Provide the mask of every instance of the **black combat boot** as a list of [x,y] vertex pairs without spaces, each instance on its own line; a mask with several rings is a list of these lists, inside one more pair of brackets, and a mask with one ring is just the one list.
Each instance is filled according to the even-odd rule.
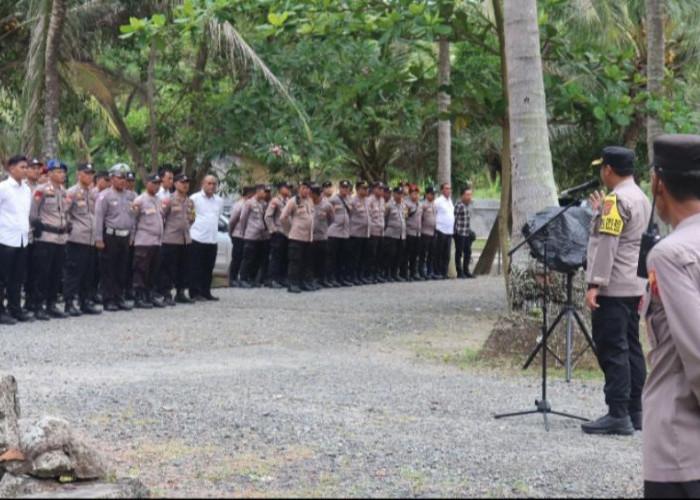
[[65,303],[65,307],[64,309],[65,313],[71,316],[76,317],[80,316],[82,315],[82,311],[76,305],[74,300],[70,299],[66,299]]
[[635,430],[629,415],[625,415],[624,417],[615,417],[610,414],[606,414],[606,415],[594,421],[587,422],[581,425],[583,432],[588,434],[609,435],[632,435]]
[[69,317],[69,314],[59,310],[55,303],[49,303],[47,308],[47,312],[49,316],[54,318],[63,319]]
[[177,292],[175,298],[175,303],[191,304],[195,302],[195,300],[190,297],[186,295],[184,290],[177,290]]
[[153,304],[149,301],[147,299],[144,292],[140,290],[135,290],[134,295],[135,300],[134,303],[134,307],[140,309],[153,309]]
[[86,301],[82,303],[81,308],[81,312],[85,314],[94,315],[101,314],[101,310],[95,307],[93,303],[89,301]]
[[150,302],[155,308],[164,308],[167,306],[166,305],[160,297],[151,291],[147,292],[146,293],[146,300]]

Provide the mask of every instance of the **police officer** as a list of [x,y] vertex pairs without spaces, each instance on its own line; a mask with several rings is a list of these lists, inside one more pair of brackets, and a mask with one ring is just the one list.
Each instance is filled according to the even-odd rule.
[[134,219],[131,196],[126,189],[127,182],[126,175],[130,170],[127,164],[120,163],[113,166],[109,171],[111,183],[111,187],[101,192],[97,200],[95,208],[95,225],[94,229],[95,245],[99,252],[101,278],[100,282],[105,310],[109,311],[128,310],[132,309],[132,305],[125,301],[124,296],[127,286],[126,282],[130,248],[133,243]]
[[162,242],[164,227],[161,200],[156,196],[161,185],[161,177],[157,174],[153,174],[147,177],[146,191],[137,197],[133,203],[135,233],[134,237],[133,284],[135,296],[135,307],[149,309],[155,307],[165,307],[164,303],[153,294],[159,266],[159,255]]
[[328,230],[334,219],[334,209],[328,199],[323,197],[323,192],[321,188],[312,184],[311,191],[311,196],[314,206],[314,228],[312,248],[312,258],[314,279],[312,283],[312,287],[317,289],[320,287],[329,288],[334,286],[329,280],[326,273],[328,256]]
[[286,280],[288,235],[286,230],[280,223],[280,216],[289,199],[291,192],[291,185],[285,182],[277,184],[277,194],[268,204],[265,214],[265,223],[270,235],[269,281],[265,284],[270,288],[282,288]]
[[370,216],[367,197],[368,193],[368,184],[364,181],[358,181],[356,184],[356,194],[352,199],[350,204],[351,208],[350,213],[350,233],[349,250],[351,257],[352,272],[350,277],[354,285],[369,284],[369,280],[363,279],[363,265],[366,261],[367,247],[370,235]]
[[384,219],[385,207],[385,202],[383,197],[384,185],[378,181],[372,184],[372,193],[367,199],[370,218],[370,237],[366,244],[366,258],[364,266],[365,270],[364,278],[370,284],[372,284],[384,281],[381,276],[380,270],[382,266],[382,241],[384,237],[384,229],[385,223]]
[[[133,270],[134,248],[133,243],[129,248],[127,269],[126,286],[124,294],[126,300],[130,301],[134,301],[133,280]],[[128,171],[126,174],[126,186],[125,190],[127,193],[129,201],[131,202],[133,208],[133,202],[136,198],[137,194],[135,190],[136,180],[134,172]]]
[[654,247],[647,257],[649,280],[642,304],[651,349],[649,353],[650,371],[644,390],[643,471],[646,498],[700,498],[700,382],[700,135],[661,135],[654,142],[654,165],[651,181],[659,217],[673,227],[673,232]]
[[243,235],[244,244],[240,276],[240,288],[253,288],[258,273],[266,256],[265,251],[266,235],[267,231],[264,217],[266,206],[266,186],[260,183],[256,188],[255,195],[244,203],[239,222],[240,230]]
[[350,196],[352,189],[351,183],[345,179],[339,182],[339,192],[329,198],[329,202],[333,208],[334,214],[333,220],[328,229],[328,255],[327,278],[333,286],[352,286],[352,274],[351,257],[349,241],[350,235],[350,222],[352,210]]
[[[63,283],[63,293],[65,301],[65,312],[72,316],[79,316],[83,313],[92,314],[98,314],[102,311],[95,307],[91,299],[92,272],[94,267],[94,210],[95,199],[91,195],[91,186],[94,180],[95,169],[91,163],[84,163],[78,166],[78,182],[66,191],[67,207],[67,212],[70,225],[70,230],[65,251],[65,259]],[[79,305],[74,302],[78,299]]]
[[[93,247],[93,256],[92,260],[93,264],[92,274],[91,295],[91,300],[97,304],[102,304],[102,297],[99,288],[100,279],[99,258],[99,253],[97,248]],[[94,179],[94,185],[90,191],[90,196],[94,207],[100,193],[111,186],[110,180],[108,171],[101,170],[96,172]]]
[[420,262],[419,267],[421,276],[425,279],[435,279],[435,239],[436,218],[435,199],[435,190],[433,186],[427,186],[425,192],[425,198],[421,205],[422,210],[421,217],[421,249],[419,258]]
[[313,204],[309,196],[311,185],[309,181],[304,181],[299,186],[297,195],[290,199],[285,206],[280,217],[280,221],[288,230],[289,237],[288,258],[289,265],[288,272],[289,285],[288,292],[293,293],[301,293],[301,291],[314,291],[310,284],[312,273],[311,264],[311,247],[314,231],[314,215]]
[[326,200],[330,199],[334,194],[334,190],[332,182],[328,181],[326,181],[322,183],[322,198]]
[[[28,310],[33,310],[34,300],[33,288],[35,279],[35,269],[33,265],[33,229],[30,225],[29,233],[29,237],[27,249],[27,260],[28,266],[25,275],[24,292],[25,290],[25,305]],[[33,158],[28,164],[26,172],[26,176],[23,182],[30,189],[32,196],[39,185],[39,180],[41,176],[44,165],[42,161],[38,158]]]
[[384,259],[387,281],[392,282],[402,282],[406,280],[400,275],[401,263],[405,261],[406,226],[405,213],[406,208],[403,202],[403,186],[397,186],[393,191],[393,199],[386,205],[384,215],[385,223],[386,245]]
[[[159,292],[164,298],[164,303],[169,306],[173,306],[177,303],[191,303],[196,302],[185,294],[189,266],[187,261],[188,247],[192,242],[190,228],[195,219],[194,203],[188,198],[190,178],[184,174],[180,174],[175,177],[175,190],[170,197],[160,200],[163,208],[164,228],[160,255]],[[174,300],[171,293],[174,286],[177,291]]]
[[582,425],[583,432],[593,434],[615,434],[628,435],[641,428],[641,394],[646,375],[645,362],[639,338],[639,318],[638,305],[646,283],[636,275],[641,239],[651,213],[651,206],[645,194],[633,181],[635,154],[627,148],[613,146],[604,149],[602,159],[593,163],[599,167],[602,182],[611,191],[607,196],[600,193],[593,194],[590,201],[594,212],[590,233],[586,279],[588,284],[586,304],[592,311],[592,332],[599,364],[605,375],[605,398],[609,413],[597,420]]
[[47,167],[49,171],[49,181],[38,186],[34,193],[30,214],[30,223],[34,229],[34,245],[32,266],[35,268],[34,295],[35,318],[39,320],[47,320],[51,317],[58,318],[64,318],[69,315],[58,309],[56,305],[63,267],[65,247],[68,237],[69,228],[68,207],[64,185],[67,171],[67,165],[57,159],[53,159],[48,162]]
[[406,257],[407,261],[406,266],[408,270],[407,277],[409,281],[420,281],[423,279],[420,274],[419,260],[421,244],[421,230],[422,208],[420,200],[420,190],[417,185],[413,184],[409,186],[409,199],[404,201],[407,210],[406,221]]
[[251,186],[245,186],[242,191],[242,196],[232,205],[228,226],[229,235],[232,242],[232,252],[228,275],[229,275],[229,287],[237,287],[241,284],[239,278],[242,261],[244,241],[242,232],[241,231],[240,218],[244,204],[248,200],[255,194],[255,187]]

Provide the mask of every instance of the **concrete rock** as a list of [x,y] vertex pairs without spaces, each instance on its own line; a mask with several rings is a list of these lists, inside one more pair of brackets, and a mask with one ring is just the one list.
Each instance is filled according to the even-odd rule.
[[19,426],[18,422],[20,414],[19,402],[17,396],[17,384],[15,378],[10,375],[0,376],[0,453],[4,453],[7,450],[19,444]]
[[107,466],[100,454],[77,438],[71,430],[68,422],[62,419],[53,417],[44,417],[27,431],[22,437],[21,442],[22,449],[26,456],[28,462],[31,466],[27,473],[35,477],[48,478],[55,478],[63,475],[67,475],[77,479],[93,479],[104,478],[107,474]]
[[48,498],[71,499],[86,499],[90,498],[101,499],[135,498],[136,499],[149,498],[150,494],[149,490],[137,479],[130,478],[119,480],[113,483],[100,481],[83,483],[73,483],[65,485],[60,485],[56,483],[52,483],[50,487],[46,484],[42,493],[29,493],[25,496],[20,495],[19,498]]
[[16,476],[9,473],[5,473],[0,482],[0,498],[14,498],[22,496],[31,496],[42,491],[42,481],[26,476]]

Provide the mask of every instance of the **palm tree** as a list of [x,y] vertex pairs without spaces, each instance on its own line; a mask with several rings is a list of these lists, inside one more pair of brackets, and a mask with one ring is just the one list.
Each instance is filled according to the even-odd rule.
[[[646,0],[647,36],[647,88],[650,94],[657,96],[663,95],[663,81],[665,69],[665,53],[664,12],[664,0]],[[656,113],[650,113],[647,117],[647,147],[649,162],[653,163],[653,139],[664,132],[661,123]]]
[[44,65],[45,77],[45,88],[44,99],[45,103],[44,124],[44,156],[49,159],[58,155],[58,142],[60,103],[60,86],[58,66],[58,57],[67,9],[67,0],[53,0],[49,20],[48,30],[46,36],[45,61]]

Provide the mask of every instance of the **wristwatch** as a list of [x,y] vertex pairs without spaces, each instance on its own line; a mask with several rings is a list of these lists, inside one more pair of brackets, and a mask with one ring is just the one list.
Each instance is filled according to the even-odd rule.
[[594,289],[598,289],[599,287],[599,285],[598,284],[594,284],[590,283],[592,284],[588,284],[587,289],[589,290]]

